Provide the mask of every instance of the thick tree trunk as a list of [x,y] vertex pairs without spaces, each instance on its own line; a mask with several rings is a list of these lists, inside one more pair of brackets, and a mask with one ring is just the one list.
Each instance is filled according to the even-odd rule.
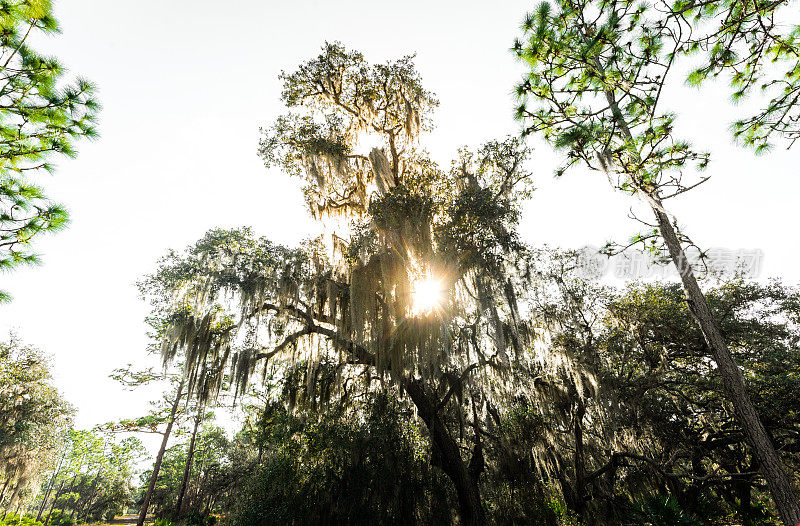
[[452,481],[456,490],[462,524],[466,526],[476,526],[486,524],[486,519],[482,504],[477,478],[473,476],[461,456],[458,445],[448,432],[441,420],[434,404],[425,393],[422,384],[417,379],[405,382],[406,391],[417,408],[430,433],[434,453],[438,458],[438,465]]
[[196,417],[187,455],[186,465],[185,466],[178,498],[175,509],[175,517],[178,518],[182,516],[185,497],[187,490],[189,478],[193,461],[197,433],[201,419],[202,409],[198,409],[198,413]]
[[143,526],[146,518],[149,506],[168,441],[176,416],[182,395],[185,380],[183,378],[178,387],[172,407],[169,421],[164,433],[160,449],[158,453],[146,494],[138,518],[137,526]]
[[672,260],[679,272],[688,301],[690,310],[702,332],[708,346],[716,363],[726,396],[733,406],[738,423],[743,429],[758,461],[761,473],[767,483],[771,495],[784,526],[797,526],[800,522],[800,504],[782,464],[747,392],[743,376],[733,359],[704,295],[700,288],[672,224],[660,204],[656,201],[653,206],[661,235],[665,241]]

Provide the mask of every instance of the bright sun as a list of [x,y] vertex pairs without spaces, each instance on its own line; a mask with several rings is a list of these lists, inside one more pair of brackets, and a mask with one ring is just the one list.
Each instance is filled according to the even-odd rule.
[[443,297],[442,282],[430,276],[424,276],[413,281],[411,285],[411,314],[417,316],[430,314],[441,305]]

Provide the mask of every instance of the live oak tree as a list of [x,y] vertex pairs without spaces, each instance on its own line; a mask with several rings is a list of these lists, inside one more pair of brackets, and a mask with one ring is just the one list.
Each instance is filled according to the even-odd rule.
[[[767,8],[767,2],[677,2],[675,6],[660,1],[652,6],[625,0],[562,0],[544,3],[524,21],[525,42],[518,41],[514,49],[532,70],[518,87],[518,94],[525,99],[517,114],[525,123],[525,133],[538,133],[566,153],[566,162],[558,174],[579,163],[605,172],[614,187],[643,198],[656,218],[652,230],[633,239],[673,262],[682,280],[689,307],[715,362],[724,390],[756,456],[758,467],[769,487],[774,502],[784,524],[795,526],[800,519],[800,505],[787,472],[748,394],[746,384],[696,278],[685,251],[690,241],[677,227],[675,220],[668,212],[664,202],[700,185],[706,178],[690,179],[690,168],[705,169],[709,160],[708,154],[697,151],[674,135],[675,115],[661,108],[663,89],[681,56],[710,46],[707,65],[695,72],[690,79],[701,80],[704,76],[727,69],[734,72],[733,83],[746,91],[759,73],[764,56],[792,57],[797,30],[784,37],[770,31],[772,24],[756,34],[767,46],[751,45],[752,57],[737,61],[736,49],[754,42],[744,28],[755,27]],[[760,116],[737,124],[747,143],[764,142],[772,131],[790,134],[794,123],[792,86],[796,83],[796,64],[789,59],[790,75],[776,82],[785,86],[789,97],[778,96]],[[685,18],[697,14],[697,20]]]
[[[621,392],[634,393],[627,400],[631,416],[649,422],[650,435],[662,444],[650,458],[660,458],[662,477],[684,509],[702,516],[714,508],[713,502],[735,509],[742,524],[760,524],[768,521],[761,498],[765,489],[758,474],[758,462],[740,426],[735,425],[735,416],[720,389],[720,379],[704,356],[703,338],[684,303],[680,287],[676,285],[632,286],[609,305],[609,323],[603,337],[603,354],[628,356],[628,360],[617,360],[611,369]],[[796,351],[797,331],[797,289],[777,283],[763,285],[733,280],[709,289],[707,295],[711,309],[728,339],[731,351],[747,377],[753,401],[769,434],[790,472],[797,472],[798,462],[795,424],[798,410],[798,368],[800,357]]]
[[493,142],[475,150],[462,150],[448,173],[431,161],[417,142],[430,127],[435,97],[423,88],[410,57],[374,66],[339,44],[326,44],[318,57],[285,74],[282,98],[289,111],[265,132],[259,151],[268,166],[276,165],[300,180],[311,214],[322,223],[326,234],[295,249],[276,245],[245,230],[212,231],[184,254],[172,253],[143,284],[157,297],[172,299],[160,305],[167,321],[160,329],[165,357],[186,356],[189,391],[210,397],[229,371],[240,393],[254,372],[268,362],[285,363],[309,407],[323,408],[328,399],[346,397],[380,387],[409,398],[430,434],[432,461],[452,480],[463,524],[485,523],[479,480],[485,468],[484,445],[493,421],[489,416],[507,395],[515,363],[524,362],[531,333],[516,296],[528,277],[517,265],[523,250],[516,237],[517,201],[530,193],[529,175],[524,166],[528,152],[517,139]]
[[[35,181],[37,174],[53,172],[51,160],[54,155],[76,156],[75,143],[82,138],[93,138],[97,136],[94,126],[98,106],[92,84],[81,78],[67,84],[64,79],[64,69],[56,59],[39,55],[27,42],[32,35],[57,33],[59,29],[49,0],[3,0],[0,4],[0,269],[6,270],[38,260],[30,248],[31,240],[41,233],[61,229],[67,221],[67,212],[63,207],[48,200],[43,190]],[[0,300],[7,300],[9,295],[0,291]]]

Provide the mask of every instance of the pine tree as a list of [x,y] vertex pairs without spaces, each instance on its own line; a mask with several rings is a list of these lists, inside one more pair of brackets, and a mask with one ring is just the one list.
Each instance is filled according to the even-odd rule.
[[[538,133],[566,154],[566,163],[558,172],[558,176],[579,162],[606,173],[614,187],[644,199],[656,219],[650,231],[633,239],[632,244],[640,243],[660,257],[673,262],[680,276],[691,312],[701,330],[727,395],[746,434],[784,524],[794,526],[800,521],[800,505],[787,473],[748,395],[746,384],[696,278],[685,249],[692,241],[679,230],[675,218],[668,212],[664,202],[702,184],[708,177],[689,180],[690,168],[704,169],[709,161],[709,154],[697,151],[673,134],[675,115],[660,108],[662,90],[680,57],[697,49],[697,42],[691,38],[692,25],[677,11],[624,0],[562,0],[544,3],[524,21],[525,41],[514,45],[519,57],[529,65],[531,72],[518,87],[518,94],[526,101],[518,108],[518,117],[524,120],[527,133]],[[722,51],[730,34],[725,21],[715,43],[722,47],[713,49],[705,72],[734,66],[734,57]],[[725,4],[734,18],[743,14],[736,5],[749,6],[752,2],[703,2],[709,6],[692,9],[696,12],[712,14]],[[733,40],[745,38],[742,34],[730,36]]]
[[[95,138],[97,134],[94,125],[99,106],[94,97],[94,86],[89,82],[80,78],[68,84],[64,82],[64,68],[56,59],[40,55],[26,43],[33,34],[52,34],[60,31],[49,0],[2,0],[0,4],[0,269],[7,270],[37,261],[37,256],[31,250],[31,241],[41,233],[58,230],[65,226],[69,215],[62,206],[48,200],[44,191],[35,181],[39,173],[53,173],[52,156],[59,155],[76,156],[75,143],[82,138]],[[0,290],[0,300],[9,300],[8,295]]]

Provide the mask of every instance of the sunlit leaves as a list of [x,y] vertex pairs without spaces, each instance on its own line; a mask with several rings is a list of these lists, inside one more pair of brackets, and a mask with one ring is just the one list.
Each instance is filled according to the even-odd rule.
[[[317,218],[363,215],[368,205],[368,186],[377,185],[379,189],[398,184],[414,168],[414,146],[422,131],[431,130],[431,112],[438,102],[432,94],[422,88],[420,77],[410,56],[384,64],[369,64],[359,52],[346,50],[341,43],[325,43],[319,56],[302,64],[293,72],[280,75],[284,84],[282,96],[289,113],[279,118],[262,136],[258,153],[268,166],[276,164],[288,173],[302,177],[306,180],[304,191],[311,212]],[[372,151],[360,144],[365,141],[374,143]]]
[[694,150],[689,144],[673,137],[673,122],[676,116],[659,108],[661,93],[675,57],[676,48],[666,21],[645,5],[628,1],[560,0],[543,4],[524,24],[524,44],[516,45],[517,55],[530,66],[531,72],[515,90],[522,100],[516,116],[525,124],[525,134],[538,133],[565,154],[565,163],[556,171],[559,176],[579,161],[616,177],[615,185],[622,190],[652,192],[658,188],[680,188],[684,167],[704,167],[709,155]]
[[83,78],[66,85],[63,80],[64,69],[55,59],[38,55],[27,43],[28,36],[34,33],[52,33],[59,30],[48,0],[5,0],[0,3],[0,83],[3,87],[0,93],[0,268],[10,269],[22,264],[37,262],[36,256],[31,250],[31,240],[41,233],[58,230],[66,224],[67,214],[64,208],[50,202],[33,180],[38,172],[52,172],[53,166],[47,160],[56,155],[71,157],[76,156],[75,143],[80,138],[96,138],[95,118],[100,106],[94,98],[94,86]]
[[732,100],[737,102],[751,95],[757,89],[766,102],[753,114],[734,123],[734,137],[743,145],[754,148],[758,154],[767,151],[775,139],[786,138],[790,147],[800,136],[800,70],[800,27],[792,17],[796,12],[796,4],[788,0],[717,0],[708,2],[679,1],[672,6],[672,13],[676,20],[691,16],[695,30],[680,44],[683,52],[701,56],[701,64],[690,73],[687,80],[691,85],[699,85],[708,79],[723,75],[730,83]]

